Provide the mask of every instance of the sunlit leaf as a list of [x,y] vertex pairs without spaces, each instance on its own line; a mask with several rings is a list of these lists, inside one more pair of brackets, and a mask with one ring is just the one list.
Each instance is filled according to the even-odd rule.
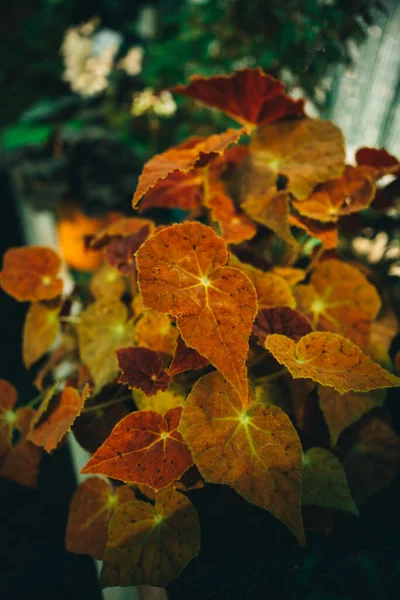
[[169,375],[172,377],[184,372],[201,368],[209,364],[208,360],[206,359],[195,350],[186,346],[186,345],[181,336],[179,336],[174,356],[168,370]]
[[72,498],[69,510],[65,544],[67,551],[80,554],[87,554],[96,559],[102,560],[104,555],[108,536],[108,526],[113,512],[125,502],[135,499],[134,493],[126,486],[122,486],[113,490],[108,480],[97,477],[91,477],[80,483]]
[[67,387],[62,391],[61,395],[49,395],[45,397],[32,422],[30,431],[26,439],[43,448],[49,453],[55,449],[66,433],[70,431],[72,425],[82,409],[89,394],[88,385],[80,395],[76,389],[71,387]]
[[175,351],[179,334],[178,330],[174,327],[171,319],[167,315],[148,310],[136,324],[136,339],[138,346],[148,348],[156,352],[160,352],[172,356]]
[[362,169],[350,166],[346,166],[344,173],[340,178],[329,181],[321,185],[306,199],[300,202],[295,200],[292,205],[300,215],[323,222],[336,222],[340,217],[363,210],[369,207],[375,196],[376,189],[373,180],[365,174]]
[[285,94],[283,83],[266,74],[259,68],[253,69],[247,68],[230,75],[214,76],[207,78],[200,76],[194,76],[188,85],[179,85],[172,89],[173,92],[187,96],[199,101],[209,106],[220,110],[244,125],[254,125],[261,126],[287,117],[304,116],[304,100],[294,100]]
[[192,457],[181,435],[177,430],[183,408],[177,407],[169,410],[163,416],[154,411],[144,411],[134,412],[128,415],[115,426],[109,437],[93,456],[82,470],[82,473],[90,473],[101,474],[130,483],[143,483],[157,490],[167,487],[171,483],[179,479],[182,475],[193,463]]
[[179,429],[188,445],[195,463],[206,482],[230,485],[247,500],[267,510],[284,523],[298,539],[300,543],[305,543],[300,510],[301,494],[301,463],[302,453],[301,444],[292,423],[282,410],[274,406],[267,407],[262,404],[252,404],[246,409],[238,395],[220,373],[212,372],[199,380],[195,385],[184,406]]
[[162,360],[159,354],[147,348],[137,347],[130,347],[117,350],[118,363],[122,373],[119,379],[121,383],[127,384],[131,388],[141,389],[146,395],[150,396],[161,390],[166,390],[170,384],[171,378],[166,371]]
[[90,282],[90,290],[96,301],[97,300],[110,300],[119,301],[124,292],[126,287],[124,279],[121,276],[117,269],[105,263],[95,272]]
[[303,458],[302,479],[302,500],[303,504],[336,509],[346,511],[358,517],[359,512],[358,509],[352,498],[348,485],[344,468],[340,460],[329,451],[323,448],[313,447],[306,452]]
[[363,415],[378,406],[382,406],[385,400],[385,390],[376,390],[366,393],[354,393],[350,392],[342,395],[333,388],[321,386],[319,389],[319,403],[329,429],[332,446],[335,446],[339,437],[343,430],[359,420]]
[[59,332],[59,321],[58,317],[60,306],[53,307],[47,304],[41,303],[32,303],[26,314],[23,332],[23,358],[24,364],[28,369],[49,350],[56,339]]
[[297,287],[295,293],[297,301],[298,310],[308,317],[312,323],[313,328],[321,329],[341,334],[362,347],[366,347],[369,342],[370,324],[377,315],[382,304],[374,286],[370,284],[363,273],[354,267],[336,259],[319,262],[313,271],[308,285],[301,285]]
[[52,249],[38,246],[30,246],[32,247],[14,248],[9,249],[5,254],[3,260],[3,269],[0,273],[0,284],[4,291],[18,301],[35,301],[52,299],[60,295],[63,288],[63,282],[58,276],[61,265],[61,261],[59,257]]
[[200,547],[200,526],[196,510],[189,500],[182,494],[172,489],[167,489],[157,494],[155,504],[139,501],[126,502],[115,511],[109,525],[108,539],[100,581],[103,587],[118,586],[133,586],[144,584],[163,586],[177,578],[188,563],[198,555]]
[[186,345],[195,349],[223,374],[241,394],[243,398],[247,398],[247,373],[245,365],[251,328],[256,312],[256,293],[249,279],[239,270],[227,266],[228,254],[225,242],[211,229],[199,223],[190,222],[168,227],[155,234],[145,242],[136,254],[139,273],[139,284],[145,305],[157,311],[176,317],[176,324]]
[[145,393],[140,390],[134,390],[133,395],[135,403],[140,411],[149,410],[155,411],[161,414],[163,414],[170,409],[180,406],[183,406],[186,398],[184,394],[180,390],[170,386],[167,390],[159,391],[155,394],[149,397]]
[[290,230],[289,213],[290,215],[289,196],[288,191],[278,191],[275,186],[270,186],[265,194],[255,194],[248,193],[241,205],[245,213],[254,221],[274,231],[282,240],[291,245],[297,246],[297,243]]
[[297,344],[292,340],[284,335],[274,334],[267,337],[265,346],[273,355],[277,361],[285,366],[294,378],[309,378],[323,385],[333,387],[342,394],[350,391],[367,392],[373,389],[400,386],[400,379],[386,371],[362,352],[360,348],[347,339],[339,335],[326,332],[315,332],[302,337]]
[[182,147],[172,148],[161,154],[155,156],[145,164],[143,171],[139,179],[138,186],[135,192],[132,203],[134,208],[142,197],[160,181],[165,179],[172,174],[180,173],[187,174],[196,167],[204,166],[211,160],[217,156],[222,154],[230,144],[236,143],[246,131],[244,127],[241,129],[230,129],[223,133],[213,135],[207,138],[203,138],[191,147]]
[[259,311],[253,325],[253,334],[258,338],[258,342],[263,348],[267,336],[271,334],[278,333],[285,335],[293,340],[297,342],[302,337],[312,331],[309,322],[298,312],[288,307],[284,306],[282,307],[276,307],[269,309],[263,309]]
[[96,385],[96,390],[100,389],[115,378],[119,372],[117,360],[115,353],[116,350],[134,343],[134,329],[133,322],[128,319],[128,312],[125,305],[112,299],[103,299],[91,304],[81,313],[78,327],[79,349],[82,362],[88,366]]

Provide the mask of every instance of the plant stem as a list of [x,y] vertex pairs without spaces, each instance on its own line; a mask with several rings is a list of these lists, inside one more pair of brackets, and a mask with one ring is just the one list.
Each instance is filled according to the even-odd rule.
[[287,369],[286,368],[282,368],[282,369],[276,372],[269,375],[264,376],[257,378],[256,379],[256,383],[269,383],[274,381],[284,375],[288,373]]
[[98,410],[124,402],[129,399],[132,400],[132,396],[122,396],[124,397],[116,398],[113,400],[84,408],[81,412],[81,414],[87,414],[85,413],[95,412]]
[[308,273],[315,267],[322,255],[325,249],[323,244],[321,244],[306,269],[306,273]]
[[38,404],[39,404],[42,399],[42,394],[40,394],[34,398],[28,403],[25,405],[23,406],[28,407],[34,407]]

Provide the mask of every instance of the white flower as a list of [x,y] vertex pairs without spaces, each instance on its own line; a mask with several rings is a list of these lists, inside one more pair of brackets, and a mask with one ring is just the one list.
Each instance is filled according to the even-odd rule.
[[131,76],[136,76],[141,72],[142,68],[142,64],[144,53],[143,47],[136,46],[131,48],[125,56],[121,59],[117,65],[118,68],[125,70],[126,73]]
[[144,90],[134,95],[132,107],[131,111],[134,116],[140,116],[148,112],[152,112],[160,117],[168,117],[173,115],[176,111],[176,104],[171,93],[167,91],[163,91],[157,95],[152,88],[147,88]]
[[161,117],[169,117],[173,115],[176,111],[177,107],[174,99],[172,95],[169,91],[163,91],[154,99],[153,109],[156,114]]

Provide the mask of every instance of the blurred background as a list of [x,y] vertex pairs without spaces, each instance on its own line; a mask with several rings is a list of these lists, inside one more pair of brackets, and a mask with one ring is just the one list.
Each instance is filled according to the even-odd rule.
[[[212,75],[256,65],[284,81],[291,95],[307,97],[307,114],[331,119],[343,129],[350,161],[359,146],[385,147],[391,154],[400,155],[400,2],[396,0],[114,0],[15,0],[0,5],[0,171],[3,214],[0,220],[2,250],[25,243],[59,247],[75,279],[96,268],[97,258],[84,252],[84,237],[99,230],[114,212],[131,214],[131,198],[144,163],[154,154],[192,135],[222,131],[230,121],[221,114],[170,94],[168,87],[187,81],[192,74]],[[6,548],[5,599],[23,597],[34,592],[41,598],[99,598],[94,567],[87,558],[69,555],[62,548],[67,506],[74,486],[74,473],[68,447],[54,457],[45,461],[40,492],[21,490],[8,481],[0,483],[0,502],[3,510],[14,509],[0,548],[0,557]],[[378,213],[365,211],[356,239],[349,236],[348,252],[369,266],[385,271],[393,305],[400,306],[399,194],[398,180],[393,183],[389,200]],[[1,332],[0,375],[18,385],[23,400],[32,394],[30,379],[21,363],[20,334],[26,308],[1,294]],[[43,564],[50,579],[43,583]]]

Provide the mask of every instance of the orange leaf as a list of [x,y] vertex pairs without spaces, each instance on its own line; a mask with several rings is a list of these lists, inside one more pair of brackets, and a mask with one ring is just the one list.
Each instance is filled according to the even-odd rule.
[[89,368],[96,386],[96,392],[117,377],[119,370],[115,350],[134,343],[134,328],[132,320],[128,320],[128,312],[125,305],[112,299],[102,299],[90,305],[81,313],[78,328],[79,349],[82,362]]
[[373,495],[393,482],[400,467],[400,439],[389,425],[375,417],[364,422],[358,434],[355,444],[343,461],[352,494],[358,505],[364,503]]
[[396,157],[390,154],[383,148],[379,149],[364,147],[356,151],[356,157],[357,164],[363,167],[369,167],[370,174],[378,179],[379,178],[386,174],[400,174],[400,162]]
[[257,229],[255,225],[241,212],[237,211],[232,199],[224,193],[217,191],[206,201],[206,205],[211,211],[212,219],[218,223],[221,229],[221,236],[227,244],[239,244],[244,241],[251,239],[255,236]]
[[179,429],[188,445],[195,463],[206,482],[229,485],[247,500],[269,511],[289,528],[303,545],[304,535],[301,517],[301,464],[302,452],[300,440],[290,420],[282,410],[274,406],[267,407],[262,404],[252,404],[247,409],[243,408],[242,400],[219,372],[213,372],[199,379],[194,386],[184,406]]
[[131,413],[121,420],[113,429],[110,436],[96,452],[83,469],[81,473],[98,473],[129,483],[143,483],[156,490],[162,489],[179,479],[182,475],[193,463],[192,457],[181,435],[177,430],[183,408],[177,407],[169,410],[163,416],[154,411],[140,411]]
[[345,154],[343,136],[339,128],[327,120],[307,119],[282,121],[262,128],[252,137],[251,150],[254,162],[263,165],[262,175],[269,185],[273,185],[277,179],[278,175],[282,175],[287,179],[286,190],[294,195],[297,200],[303,200],[308,197],[316,185],[341,176],[344,169]]
[[63,288],[63,281],[57,276],[61,266],[61,261],[59,257],[52,249],[38,246],[31,246],[20,248],[11,248],[5,253],[3,261],[3,269],[0,273],[0,284],[6,293],[19,301],[35,301],[52,299],[60,295]]
[[293,206],[297,212],[303,216],[323,222],[337,222],[340,217],[363,210],[368,208],[375,196],[376,190],[375,185],[372,179],[366,175],[363,169],[347,166],[341,178],[330,181],[321,185],[306,199],[302,201],[294,201]]
[[119,301],[124,292],[126,285],[124,280],[121,276],[117,269],[107,264],[103,264],[93,275],[90,282],[90,290],[95,299],[98,300]]
[[269,334],[279,333],[287,336],[296,342],[304,336],[312,331],[310,325],[306,319],[296,311],[288,307],[276,307],[269,309],[263,309],[258,312],[256,319],[253,325],[253,333],[258,339],[258,344],[264,347],[266,338]]
[[116,353],[119,365],[122,372],[119,379],[120,383],[126,384],[131,388],[141,389],[147,396],[153,395],[160,390],[166,390],[169,386],[171,379],[165,370],[163,362],[159,354],[147,348],[135,347],[118,349]]
[[29,433],[27,439],[38,446],[42,446],[49,453],[55,449],[66,433],[68,433],[72,425],[82,409],[89,394],[89,387],[85,386],[81,396],[75,388],[67,387],[63,390],[61,396],[56,396],[48,395],[44,400],[31,424],[31,428]]
[[180,173],[187,174],[196,167],[204,166],[211,160],[217,156],[222,154],[230,144],[236,143],[247,130],[243,128],[241,129],[230,129],[223,133],[213,135],[199,141],[192,146],[171,148],[163,153],[155,156],[145,164],[143,171],[139,179],[138,186],[134,195],[132,203],[134,208],[142,197],[160,181],[165,179],[172,174]]
[[275,266],[271,271],[271,273],[280,277],[281,277],[287,281],[290,287],[294,287],[300,282],[304,280],[306,276],[306,272],[303,269],[290,267],[283,267]]
[[287,117],[304,116],[304,100],[292,100],[284,91],[284,84],[278,80],[266,74],[259,68],[253,69],[247,68],[226,76],[214,76],[207,78],[200,76],[194,76],[188,85],[181,85],[171,88],[173,92],[187,96],[220,110],[242,124],[261,126]]
[[278,191],[275,186],[271,186],[264,194],[255,195],[251,194],[247,194],[241,205],[245,213],[252,219],[258,223],[272,230],[277,236],[290,245],[296,246],[297,243],[290,230],[289,216],[290,212],[289,201],[289,194],[285,191]]
[[399,386],[400,379],[386,371],[367,356],[354,344],[347,339],[337,334],[322,332],[315,332],[302,337],[297,344],[292,340],[284,335],[274,334],[267,337],[265,346],[273,355],[277,361],[285,366],[294,378],[304,378],[311,379],[323,385],[333,387],[342,394],[350,391],[367,392],[373,389]]
[[138,345],[154,351],[163,353],[172,356],[175,351],[179,334],[178,330],[173,325],[172,321],[167,315],[154,312],[149,309],[139,320],[136,325],[136,340]]
[[230,264],[245,273],[252,282],[257,293],[258,304],[259,308],[271,308],[281,306],[288,306],[294,309],[296,302],[290,287],[286,280],[270,272],[265,272],[249,264],[242,262],[233,255],[230,256]]
[[343,395],[338,392],[333,388],[321,386],[319,389],[319,403],[329,429],[332,446],[335,446],[339,437],[343,430],[359,420],[362,416],[377,406],[382,406],[385,400],[385,392],[382,390],[376,390],[366,393],[358,393],[350,392]]
[[139,285],[145,305],[157,311],[176,317],[176,324],[186,345],[195,349],[223,374],[241,394],[244,399],[248,396],[247,373],[245,363],[248,351],[248,341],[256,311],[256,293],[249,279],[237,269],[226,266],[228,259],[227,245],[212,229],[199,223],[189,222],[165,228],[147,240],[136,254],[139,276]]
[[29,368],[47,352],[49,351],[59,332],[59,323],[58,314],[61,307],[57,306],[55,308],[43,303],[33,303],[30,307],[26,314],[23,332],[23,361],[26,368]]
[[201,368],[209,364],[207,359],[206,359],[195,350],[192,348],[187,347],[181,336],[179,336],[174,356],[167,373],[172,377],[184,372]]
[[378,314],[381,302],[375,288],[357,268],[338,260],[333,259],[319,262],[314,269],[308,285],[301,285],[297,287],[295,293],[298,305],[298,310],[310,318],[314,329],[316,328],[334,332],[343,335],[362,347],[369,346],[370,324]]
[[104,555],[108,536],[108,526],[113,512],[122,504],[135,498],[133,491],[126,486],[119,487],[114,491],[109,481],[96,477],[91,477],[80,483],[71,501],[66,532],[66,539],[65,544],[68,552],[91,555],[94,559],[102,560]]
[[336,223],[323,223],[298,215],[290,214],[289,218],[289,222],[291,225],[304,230],[309,236],[319,239],[327,250],[329,250],[337,247],[338,243],[338,231]]
[[126,502],[115,510],[110,522],[107,545],[100,580],[102,587],[119,586],[134,586],[144,584],[163,586],[177,578],[188,563],[198,555],[200,547],[200,527],[196,509],[184,495],[172,489],[167,489],[157,494],[154,507],[151,503],[140,501]]

